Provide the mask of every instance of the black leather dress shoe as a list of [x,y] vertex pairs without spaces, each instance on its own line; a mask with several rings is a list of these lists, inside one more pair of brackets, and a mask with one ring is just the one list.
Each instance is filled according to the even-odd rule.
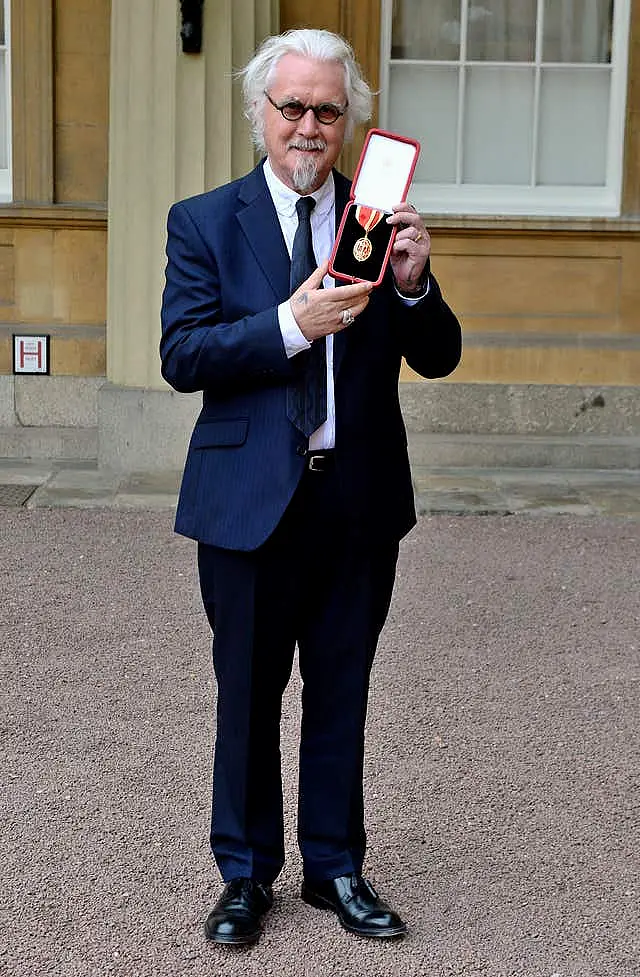
[[205,924],[206,939],[222,944],[235,945],[251,944],[258,940],[261,933],[260,918],[271,908],[273,901],[271,886],[248,878],[236,878],[227,883],[220,898],[207,918]]
[[353,874],[330,880],[317,882],[305,881],[302,887],[302,897],[304,901],[317,908],[329,909],[336,913],[343,927],[349,931],[365,937],[382,938],[400,937],[407,932],[407,926],[398,915],[386,903],[381,900],[371,884],[360,875]]

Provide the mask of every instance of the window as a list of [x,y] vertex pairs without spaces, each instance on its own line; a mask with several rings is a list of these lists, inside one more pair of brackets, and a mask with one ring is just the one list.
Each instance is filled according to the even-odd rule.
[[426,213],[616,216],[620,213],[630,0],[383,0],[381,125],[421,140],[422,152],[414,178],[412,200]]
[[0,0],[0,202],[6,202],[12,200],[11,175],[10,100],[10,78],[9,27],[9,20],[10,0]]

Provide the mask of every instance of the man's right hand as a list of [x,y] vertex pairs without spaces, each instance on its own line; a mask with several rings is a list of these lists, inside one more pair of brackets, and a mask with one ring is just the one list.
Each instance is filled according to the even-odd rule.
[[320,287],[328,269],[326,260],[291,296],[290,303],[293,314],[302,333],[309,342],[319,338],[340,331],[348,326],[343,319],[343,311],[348,310],[354,318],[366,308],[373,285],[367,282],[325,289]]

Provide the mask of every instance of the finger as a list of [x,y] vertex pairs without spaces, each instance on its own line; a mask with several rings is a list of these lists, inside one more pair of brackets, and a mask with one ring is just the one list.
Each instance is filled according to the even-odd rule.
[[327,290],[327,298],[334,303],[342,304],[344,308],[351,303],[357,301],[362,297],[367,296],[371,291],[374,285],[370,282],[358,282],[351,284],[337,287],[331,290]]
[[355,318],[357,318],[366,308],[369,302],[368,297],[367,300],[356,305],[352,311]]
[[422,238],[418,241],[413,237],[403,237],[397,236],[392,251],[393,254],[404,253],[414,256],[425,252],[425,243],[426,239]]
[[360,313],[366,308],[369,303],[370,299],[370,295],[367,295],[350,307],[354,315]]
[[404,213],[412,215],[417,215],[417,211],[415,207],[407,201],[404,201],[392,206],[392,212],[391,216],[400,213]]
[[[364,310],[366,307],[367,303],[358,303],[340,313],[337,320],[339,330],[348,328],[354,324],[358,317]],[[344,312],[351,314],[345,317]]]
[[398,232],[394,243],[406,241],[410,241],[416,244],[422,243],[423,246],[430,247],[430,237],[426,227],[419,219],[418,221]]
[[416,243],[424,240],[424,233],[421,232],[418,227],[412,226],[404,226],[399,230],[394,242],[404,242],[406,241]]
[[404,226],[409,226],[413,215],[410,212],[402,210],[389,215],[386,219],[387,224],[397,226],[397,225]]
[[424,234],[423,226],[418,215],[414,215],[404,212],[387,218],[387,223],[391,226],[395,226],[399,234],[406,232],[414,237],[421,231]]
[[356,310],[362,311],[368,305],[370,298],[370,294],[366,294],[342,303],[341,304],[338,310],[338,314],[342,315],[342,311],[349,310],[354,314],[356,314]]
[[355,302],[348,306],[346,310],[342,310],[340,314],[341,318],[344,311],[350,312],[354,317],[354,318],[361,314],[367,306],[369,302],[369,296],[365,296],[362,300]]
[[316,268],[308,278],[300,287],[307,289],[319,289],[324,278],[327,273],[328,265],[328,261],[324,261],[320,266]]

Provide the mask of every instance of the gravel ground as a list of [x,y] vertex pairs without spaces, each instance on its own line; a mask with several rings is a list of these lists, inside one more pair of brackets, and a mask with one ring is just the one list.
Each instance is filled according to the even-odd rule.
[[595,516],[425,517],[403,544],[395,599],[376,662],[369,717],[366,780],[369,839],[367,873],[410,923],[411,934],[401,943],[379,945],[344,934],[333,917],[304,905],[298,897],[301,874],[294,827],[299,682],[293,679],[284,707],[283,741],[289,858],[263,938],[250,950],[219,949],[203,940],[202,921],[220,889],[207,846],[214,697],[208,631],[199,600],[192,543],[172,535],[170,512],[6,509],[0,512],[2,539],[0,629],[3,865],[0,884],[0,972],[4,975],[156,977],[343,977],[639,977],[640,925],[638,916],[640,523]]

